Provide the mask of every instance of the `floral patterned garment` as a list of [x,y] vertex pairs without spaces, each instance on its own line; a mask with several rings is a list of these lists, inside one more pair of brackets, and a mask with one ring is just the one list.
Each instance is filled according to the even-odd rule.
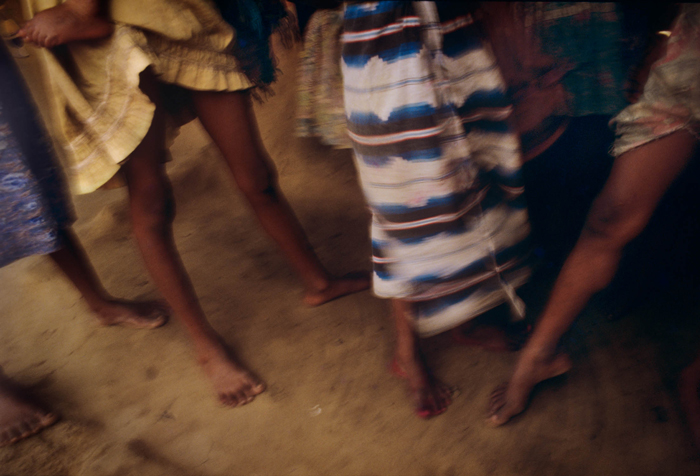
[[51,253],[62,247],[60,230],[70,225],[72,217],[69,205],[64,194],[63,183],[59,168],[55,164],[50,144],[36,119],[35,110],[26,92],[12,61],[4,47],[0,44],[0,267],[26,256]]
[[611,121],[611,126],[615,127],[617,138],[611,152],[616,156],[680,130],[685,129],[700,139],[700,4],[684,4],[669,37],[665,55],[653,64],[642,94],[638,102],[627,107]]

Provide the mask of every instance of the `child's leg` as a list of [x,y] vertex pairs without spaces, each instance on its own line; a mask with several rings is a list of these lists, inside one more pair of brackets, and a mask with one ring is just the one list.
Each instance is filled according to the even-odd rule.
[[43,410],[20,396],[13,385],[0,369],[0,447],[6,446],[37,433],[57,420],[55,415]]
[[415,400],[416,412],[421,418],[428,418],[443,413],[451,402],[451,391],[446,385],[435,378],[427,367],[418,348],[418,338],[413,330],[411,302],[392,300],[396,332],[396,350],[394,360],[391,367],[392,372],[407,381],[409,390]]
[[156,301],[137,302],[115,299],[106,292],[102,286],[80,244],[72,231],[68,229],[62,231],[64,247],[58,251],[51,253],[50,256],[78,289],[81,293],[89,306],[103,325],[119,325],[140,328],[155,328],[164,325],[168,318],[168,309],[164,304]]
[[537,383],[568,371],[571,365],[567,356],[555,354],[559,341],[594,294],[607,286],[616,272],[624,247],[643,230],[667,189],[685,167],[692,156],[696,141],[689,132],[682,130],[627,152],[616,159],[610,177],[592,207],[578,242],[566,261],[556,282],[542,316],[536,324],[532,336],[520,355],[509,384],[495,391],[490,405],[490,423],[500,425],[524,410],[530,394]]
[[102,0],[66,0],[66,2],[38,13],[19,30],[19,35],[26,40],[43,47],[53,47],[73,41],[88,40],[102,38],[110,35],[114,31],[114,26],[106,17],[106,2]]
[[197,113],[203,125],[224,156],[239,187],[252,207],[265,231],[274,239],[302,280],[306,290],[304,301],[310,305],[319,305],[341,296],[369,288],[368,276],[349,276],[339,279],[331,277],[318,260],[310,246],[304,232],[278,187],[274,166],[267,154],[260,138],[248,92],[210,92],[194,91],[193,95]]
[[[172,223],[174,216],[174,205],[171,188],[164,166],[164,134],[165,130],[163,113],[157,108],[150,130],[124,166],[127,181],[134,232],[147,268],[159,289],[173,310],[181,319],[193,339],[198,360],[207,375],[211,379],[222,402],[233,406],[248,403],[266,387],[228,353],[219,336],[207,321],[188,276],[182,264],[173,240]],[[142,78],[142,89],[158,104],[155,81],[152,76],[144,74]]]

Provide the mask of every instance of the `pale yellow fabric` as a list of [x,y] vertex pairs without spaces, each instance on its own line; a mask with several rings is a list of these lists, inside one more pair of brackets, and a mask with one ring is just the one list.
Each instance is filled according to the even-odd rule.
[[[50,118],[50,129],[61,150],[60,155],[73,192],[80,194],[92,192],[106,183],[119,171],[120,165],[140,143],[150,127],[155,107],[139,88],[139,74],[151,65],[159,80],[194,90],[232,91],[251,88],[252,84],[239,70],[235,58],[230,54],[235,32],[220,16],[215,6],[208,0],[111,0],[111,15],[116,24],[115,33],[110,37],[100,41],[76,42],[54,50],[35,50],[42,58],[51,100],[38,106],[45,109],[44,116]],[[22,0],[25,13],[28,17],[61,2],[54,0]]]

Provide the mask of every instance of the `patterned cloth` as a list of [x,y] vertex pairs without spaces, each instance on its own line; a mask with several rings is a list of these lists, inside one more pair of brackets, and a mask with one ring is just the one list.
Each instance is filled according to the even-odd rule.
[[700,138],[700,6],[695,4],[684,4],[669,37],[665,55],[653,65],[641,96],[638,102],[627,107],[610,122],[611,126],[616,127],[617,138],[612,150],[613,156],[618,156],[632,149],[682,129],[686,129]]
[[507,99],[504,82],[491,52],[482,42],[478,26],[462,2],[413,2],[385,1],[346,5],[342,57],[347,121],[361,183],[373,215],[371,226],[374,272],[374,293],[381,297],[408,300],[415,304],[416,329],[423,337],[440,333],[507,301],[520,317],[525,309],[514,289],[527,281],[530,271],[526,263],[529,229],[520,175],[521,159],[518,139],[506,123],[513,110]]
[[60,173],[54,162],[51,147],[45,135],[37,123],[34,108],[27,95],[17,72],[3,45],[0,44],[0,267],[27,256],[54,252],[62,247],[60,230],[70,225],[72,219],[69,206],[63,191]]
[[315,12],[311,17],[304,36],[304,47],[300,56],[298,74],[296,134],[300,137],[318,137],[324,144],[341,149],[348,149],[352,146],[347,133],[344,107],[342,77],[340,67],[340,58],[341,52],[340,37],[343,25],[343,9],[330,10],[324,9]]
[[539,39],[544,53],[570,63],[572,70],[562,79],[570,99],[570,113],[573,117],[594,114],[611,115],[617,113],[627,105],[624,92],[629,69],[638,61],[643,48],[630,49],[625,34],[621,6],[614,3],[568,2],[524,2],[519,5],[526,28],[531,30]]

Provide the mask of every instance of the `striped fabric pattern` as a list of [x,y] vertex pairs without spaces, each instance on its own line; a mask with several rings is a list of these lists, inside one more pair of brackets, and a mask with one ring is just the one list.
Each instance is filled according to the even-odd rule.
[[521,159],[519,139],[507,123],[513,109],[506,96],[506,87],[490,50],[482,42],[480,30],[462,2],[416,2],[384,1],[346,4],[342,40],[342,61],[346,115],[361,185],[373,216],[371,226],[375,294],[380,297],[414,301],[416,329],[423,337],[443,332],[507,301],[518,316],[524,316],[524,307],[514,290],[528,279],[529,228],[520,173]]

